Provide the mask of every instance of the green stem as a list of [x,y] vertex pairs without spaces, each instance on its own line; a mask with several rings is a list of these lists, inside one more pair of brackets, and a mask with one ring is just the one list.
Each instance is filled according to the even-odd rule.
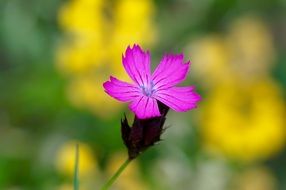
[[79,190],[79,183],[78,176],[79,170],[78,172],[79,158],[79,146],[77,143],[75,148],[76,150],[75,154],[75,158],[74,173],[74,178],[73,182],[74,190]]
[[115,173],[107,182],[101,189],[102,190],[108,190],[114,182],[120,175],[131,161],[131,159],[127,159],[120,167]]

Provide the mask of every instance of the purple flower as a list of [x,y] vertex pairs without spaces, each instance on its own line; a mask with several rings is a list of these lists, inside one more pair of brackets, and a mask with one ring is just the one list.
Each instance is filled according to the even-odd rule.
[[151,75],[150,62],[150,52],[144,52],[139,45],[134,45],[131,49],[130,45],[126,50],[125,54],[122,58],[124,68],[133,81],[131,84],[117,79],[111,76],[110,81],[106,81],[103,85],[107,94],[122,102],[130,102],[129,107],[139,119],[144,119],[156,117],[161,115],[158,106],[158,101],[178,112],[184,112],[196,108],[196,104],[201,98],[194,90],[194,86],[180,87],[174,86],[181,82],[186,78],[190,63],[191,62],[183,63],[184,54],[176,55],[165,55],[160,62],[160,63],[153,73]]

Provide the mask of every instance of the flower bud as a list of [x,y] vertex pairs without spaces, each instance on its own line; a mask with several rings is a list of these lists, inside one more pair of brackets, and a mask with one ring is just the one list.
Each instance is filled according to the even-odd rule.
[[129,126],[126,116],[124,116],[124,118],[121,122],[121,133],[123,141],[126,146],[128,150],[129,159],[133,159],[137,157],[140,153],[152,146],[157,142],[161,140],[161,135],[164,131],[164,124],[166,119],[166,115],[169,109],[170,108],[160,102],[158,102],[159,109],[161,114],[161,116],[151,118],[147,119],[139,119],[139,118],[135,116],[132,127]]

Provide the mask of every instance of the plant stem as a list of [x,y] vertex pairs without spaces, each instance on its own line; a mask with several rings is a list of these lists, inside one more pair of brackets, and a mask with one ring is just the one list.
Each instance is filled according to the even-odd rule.
[[78,176],[79,170],[78,172],[79,158],[79,146],[77,143],[75,149],[75,158],[74,173],[74,178],[73,182],[74,190],[79,190],[79,181]]
[[120,167],[115,173],[107,182],[101,189],[102,190],[108,190],[114,182],[120,175],[131,161],[132,160],[128,158]]

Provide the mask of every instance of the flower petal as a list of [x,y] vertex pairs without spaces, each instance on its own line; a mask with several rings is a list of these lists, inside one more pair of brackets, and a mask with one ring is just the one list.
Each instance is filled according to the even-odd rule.
[[201,97],[194,90],[194,86],[189,86],[191,87],[174,87],[166,89],[163,89],[156,92],[153,97],[164,104],[176,111],[180,112],[184,112],[197,107],[197,102],[201,100]]
[[129,106],[130,110],[132,110],[136,115],[139,119],[145,119],[154,117],[159,116],[160,116],[160,114],[158,106],[156,99],[150,97],[144,96],[140,96],[142,97],[137,97]]
[[160,62],[160,63],[153,73],[152,78],[154,88],[158,89],[163,88],[167,88],[175,85],[185,79],[189,68],[190,62],[188,62],[184,64],[183,61],[184,57],[183,54],[179,54],[181,55],[165,55]]
[[150,69],[150,55],[148,51],[146,53],[141,49],[139,45],[134,45],[131,49],[129,45],[127,49],[126,48],[125,56],[122,57],[122,60],[124,67],[130,78],[140,86],[146,86],[150,81],[151,76]]
[[110,79],[110,81],[106,81],[103,85],[105,92],[114,98],[120,101],[126,102],[131,101],[135,98],[139,97],[140,96],[140,92],[138,87],[132,84],[127,83],[117,79],[111,76]]

